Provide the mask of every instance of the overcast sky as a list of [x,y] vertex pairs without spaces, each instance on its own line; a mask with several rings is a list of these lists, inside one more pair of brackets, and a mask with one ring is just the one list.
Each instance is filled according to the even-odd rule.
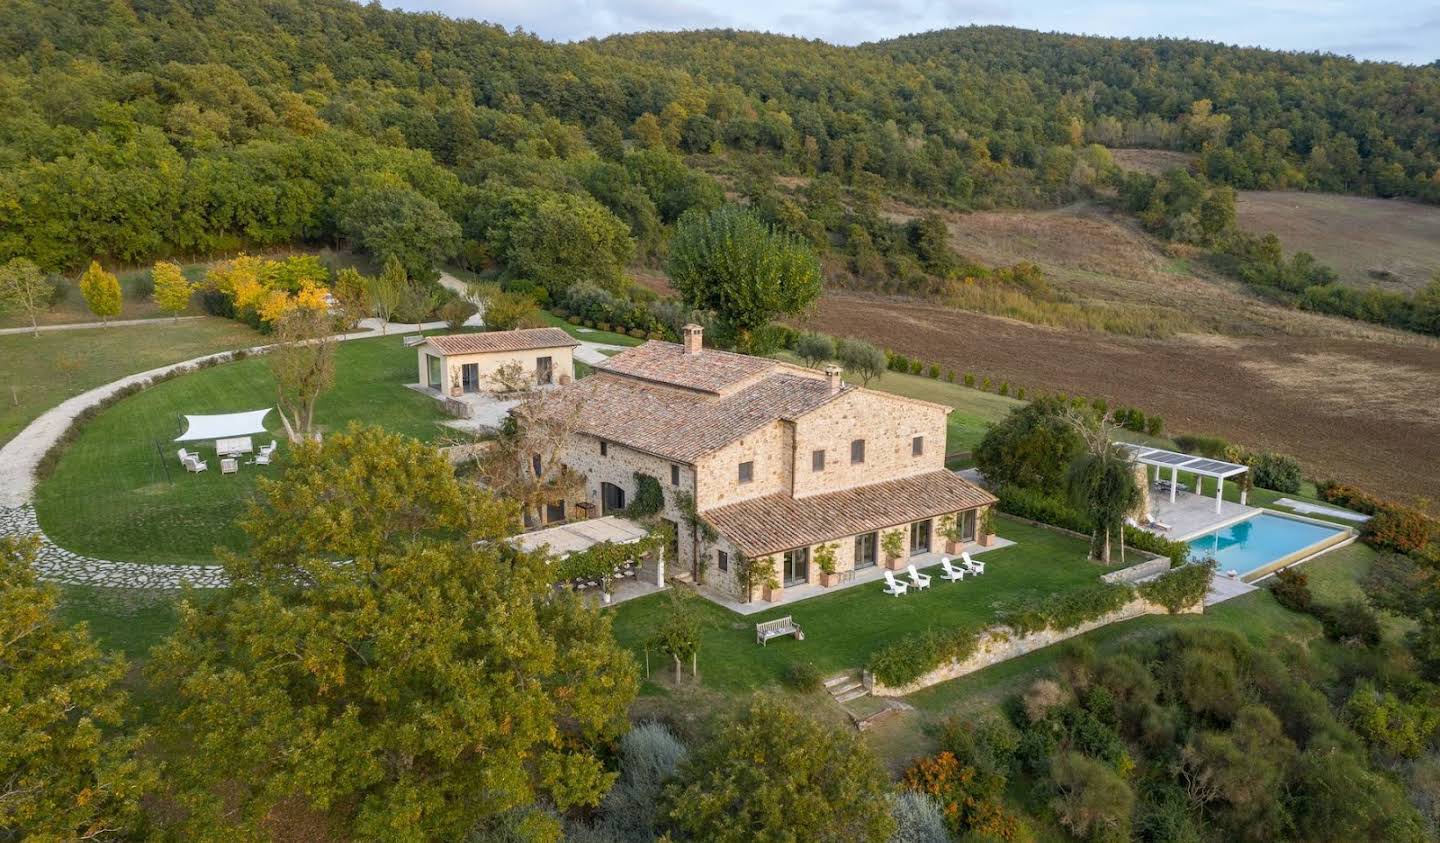
[[1121,36],[1178,36],[1281,49],[1327,51],[1361,58],[1423,64],[1440,58],[1440,3],[1435,0],[1171,0],[1098,0],[1075,2],[1056,0],[732,0],[721,2],[696,0],[381,0],[387,5],[413,10],[428,10],[524,29],[545,38],[566,41],[636,31],[726,27],[791,34],[849,45],[903,34],[973,24],[998,24],[1038,30]]

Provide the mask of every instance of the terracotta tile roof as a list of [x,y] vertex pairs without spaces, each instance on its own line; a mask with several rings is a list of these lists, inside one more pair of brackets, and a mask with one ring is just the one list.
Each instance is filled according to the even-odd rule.
[[829,541],[993,503],[995,497],[946,469],[920,475],[797,499],[784,494],[772,495],[702,511],[704,519],[748,556],[759,556]]
[[518,351],[549,348],[577,346],[581,344],[561,328],[553,327],[437,336],[429,337],[427,343],[446,355],[476,353]]
[[766,372],[777,370],[777,363],[767,359],[706,348],[696,354],[685,354],[682,345],[668,342],[650,341],[613,356],[598,368],[621,375],[706,392],[718,394]]
[[[578,431],[673,460],[688,463],[776,420],[795,418],[835,398],[824,379],[779,372],[725,396],[701,393],[613,375],[600,368],[594,374],[561,388],[560,394],[581,404]],[[844,386],[839,395],[854,387]]]

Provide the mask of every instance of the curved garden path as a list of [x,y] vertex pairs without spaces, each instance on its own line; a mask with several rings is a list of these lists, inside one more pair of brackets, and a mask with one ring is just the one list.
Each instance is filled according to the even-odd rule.
[[[41,543],[35,566],[41,578],[66,584],[143,589],[175,589],[187,582],[197,587],[216,588],[226,585],[220,565],[148,564],[97,559],[68,551],[51,542],[41,531],[32,505],[36,469],[43,456],[57,443],[79,414],[130,385],[145,383],[206,361],[226,361],[234,357],[234,351],[205,355],[123,377],[70,398],[42,414],[0,448],[0,537],[39,535]],[[583,341],[574,356],[585,362],[605,361],[604,350],[618,350],[622,347]],[[337,340],[344,341],[382,336],[381,321],[373,318],[360,321],[361,330],[337,336]],[[385,324],[382,335],[401,335],[417,332],[416,324]],[[463,281],[442,273],[441,283],[469,297]],[[431,331],[446,326],[444,322],[430,322],[418,327]],[[270,346],[260,345],[244,350],[248,353],[262,352]],[[147,320],[163,328],[167,320]]]
[[[80,413],[133,384],[147,383],[176,371],[208,361],[229,361],[236,352],[230,351],[197,357],[127,376],[72,397],[40,415],[0,449],[0,536],[40,535],[41,547],[36,562],[37,573],[44,579],[67,584],[125,588],[179,588],[186,581],[198,587],[222,587],[226,584],[220,565],[147,564],[96,559],[68,551],[52,543],[40,530],[32,504],[36,469],[43,456],[58,441]],[[361,321],[362,330],[337,336],[338,342],[382,336],[380,321],[374,318]],[[418,326],[390,323],[384,329],[384,335],[401,335],[415,332]],[[443,322],[423,323],[425,331],[445,326]],[[260,345],[244,350],[248,353],[264,352],[269,345]]]

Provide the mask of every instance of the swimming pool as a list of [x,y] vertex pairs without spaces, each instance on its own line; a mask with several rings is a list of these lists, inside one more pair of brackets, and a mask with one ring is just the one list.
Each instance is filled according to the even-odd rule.
[[1263,576],[1269,569],[1300,558],[1338,539],[1349,532],[1345,529],[1266,512],[1197,537],[1189,541],[1191,559],[1196,560],[1212,558],[1218,562],[1218,572],[1236,571],[1242,578],[1249,579],[1250,575]]

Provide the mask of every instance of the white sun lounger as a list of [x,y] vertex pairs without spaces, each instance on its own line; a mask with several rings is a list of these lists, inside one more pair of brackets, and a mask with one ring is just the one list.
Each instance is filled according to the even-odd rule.
[[985,571],[985,563],[975,561],[969,556],[968,552],[962,551],[961,556],[962,564],[973,573],[979,575],[983,575]]
[[897,580],[891,571],[885,571],[884,574],[886,585],[884,593],[895,596],[900,596],[906,594],[908,588],[906,584]]
[[931,582],[931,576],[919,573],[914,564],[910,564],[907,569],[911,581],[909,584],[918,590],[929,589]]
[[942,579],[949,581],[961,581],[969,571],[960,567],[956,567],[951,564],[951,560],[947,557],[942,557],[940,565],[942,570],[941,575]]

